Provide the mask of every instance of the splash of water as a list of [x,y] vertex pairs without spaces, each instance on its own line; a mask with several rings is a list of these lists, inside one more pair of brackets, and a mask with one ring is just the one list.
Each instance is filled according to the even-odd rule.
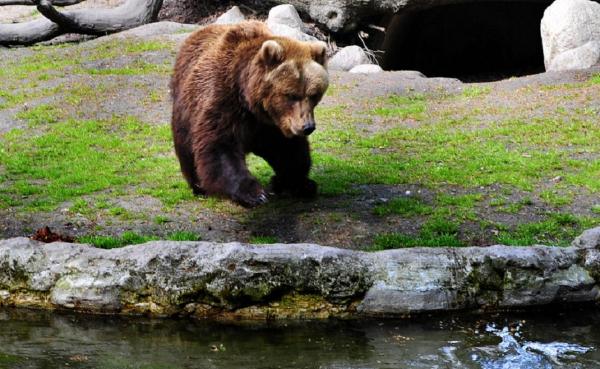
[[473,354],[472,360],[479,363],[482,369],[554,369],[558,367],[565,367],[560,360],[569,359],[573,359],[577,355],[588,353],[592,348],[574,344],[558,342],[545,343],[535,342],[527,342],[519,343],[520,331],[521,325],[517,326],[513,333],[506,327],[499,329],[492,325],[487,325],[486,331],[500,337],[501,341],[496,350],[491,351],[485,350],[484,355],[479,355]]

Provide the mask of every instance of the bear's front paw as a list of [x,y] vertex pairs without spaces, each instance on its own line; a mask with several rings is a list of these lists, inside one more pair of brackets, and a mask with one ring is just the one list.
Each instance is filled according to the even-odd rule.
[[314,198],[317,194],[317,183],[312,180],[307,178],[291,180],[285,180],[278,176],[274,176],[271,180],[270,187],[273,192],[277,194],[281,194],[286,192],[295,197],[308,198]]
[[316,182],[310,179],[306,179],[296,187],[292,189],[292,194],[295,196],[305,198],[312,198],[316,196],[318,187]]
[[254,207],[268,202],[268,198],[266,193],[260,184],[254,179],[250,178],[243,181],[240,185],[237,192],[232,197],[233,200],[239,204],[245,207]]

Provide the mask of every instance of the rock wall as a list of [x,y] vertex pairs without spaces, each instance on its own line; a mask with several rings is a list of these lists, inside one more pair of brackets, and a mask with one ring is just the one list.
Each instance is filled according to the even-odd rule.
[[[346,31],[354,29],[360,20],[375,15],[382,15],[396,13],[404,10],[427,9],[444,5],[472,2],[482,3],[489,2],[514,2],[514,0],[474,0],[470,1],[462,0],[319,0],[315,1],[309,0],[276,0],[275,3],[290,4],[294,5],[298,9],[307,14],[316,21],[324,25],[330,30],[335,32],[342,31]],[[550,0],[533,0],[532,2],[550,3]]]
[[202,242],[155,242],[113,250],[96,249],[91,246],[61,243],[44,244],[24,238],[0,241],[0,305],[49,309],[65,309],[106,314],[147,314],[155,316],[188,316],[217,319],[260,319],[389,316],[459,309],[507,309],[526,306],[597,301],[599,296],[600,260],[600,228],[585,233],[568,248],[542,246],[528,247],[495,246],[486,248],[416,248],[367,253],[306,244],[288,245],[246,245],[237,243],[221,244]]

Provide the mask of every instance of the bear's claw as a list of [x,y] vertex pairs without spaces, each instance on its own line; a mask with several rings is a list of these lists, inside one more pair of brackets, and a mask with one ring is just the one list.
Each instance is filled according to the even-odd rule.
[[234,201],[245,207],[254,207],[268,202],[268,196],[264,190],[256,180],[252,179],[247,179],[242,182],[239,188],[237,193],[232,197]]
[[264,204],[268,202],[268,198],[266,194],[263,192],[256,196],[250,195],[248,194],[235,196],[233,200],[239,204],[245,207],[249,208]]

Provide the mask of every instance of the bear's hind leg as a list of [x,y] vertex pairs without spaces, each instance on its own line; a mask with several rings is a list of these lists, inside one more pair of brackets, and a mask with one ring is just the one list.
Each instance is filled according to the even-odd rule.
[[181,145],[175,145],[175,150],[180,163],[181,172],[195,195],[204,195],[205,192],[197,175],[195,165],[193,154],[188,150]]

